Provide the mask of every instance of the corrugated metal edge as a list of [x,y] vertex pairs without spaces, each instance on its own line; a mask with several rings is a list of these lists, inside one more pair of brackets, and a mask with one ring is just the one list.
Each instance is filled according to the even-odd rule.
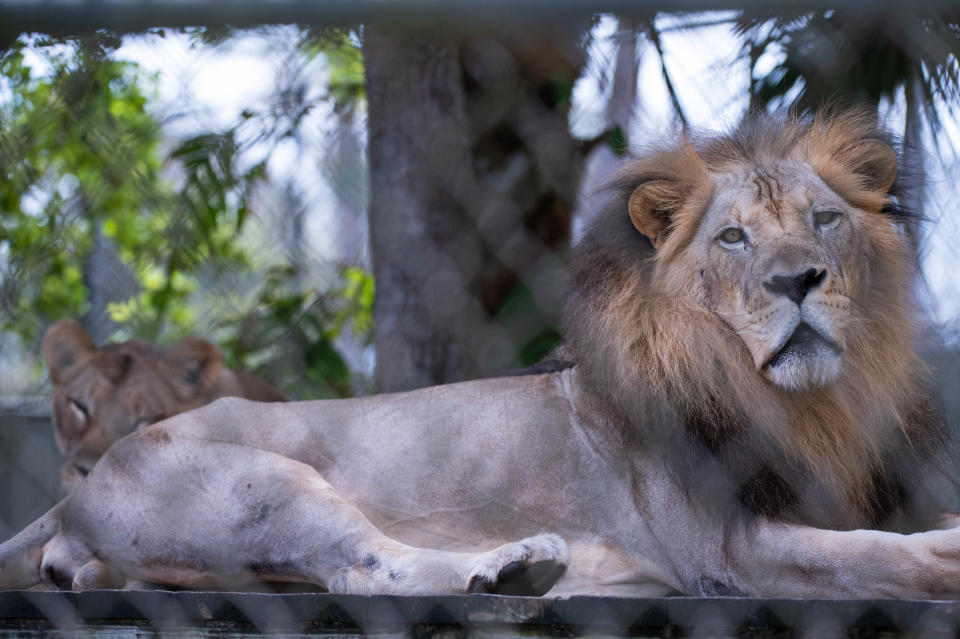
[[0,396],[0,416],[8,415],[13,416],[43,418],[49,418],[51,415],[50,398],[45,396],[11,396]]

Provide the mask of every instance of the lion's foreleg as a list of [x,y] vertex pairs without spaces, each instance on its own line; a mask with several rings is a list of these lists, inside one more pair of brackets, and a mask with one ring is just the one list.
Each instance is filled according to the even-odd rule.
[[299,482],[294,503],[265,522],[264,539],[270,536],[272,530],[287,535],[295,529],[297,535],[285,546],[292,551],[288,557],[264,557],[263,566],[281,566],[281,572],[271,576],[283,578],[282,570],[290,570],[290,577],[320,584],[332,592],[358,594],[442,594],[471,592],[491,592],[530,595],[541,595],[551,588],[563,573],[569,560],[569,552],[563,540],[554,535],[537,535],[481,553],[450,552],[413,547],[390,538],[372,524],[358,509],[345,499],[313,470],[300,467],[312,476],[308,482]]
[[649,531],[648,539],[657,542],[642,549],[654,558],[658,553],[670,559],[665,565],[686,595],[736,594],[759,597],[838,598],[960,598],[960,527],[905,535],[873,530],[838,531],[773,521],[765,518],[726,524],[678,490],[668,472],[654,460],[647,460],[645,510],[656,515],[645,520]]
[[569,556],[565,543],[556,535],[539,535],[503,545],[485,553],[459,553],[415,548],[374,533],[373,538],[363,541],[360,561],[338,569],[326,585],[331,592],[359,594],[395,594],[418,595],[475,592],[537,596],[545,594],[564,572]]
[[744,583],[749,585],[748,593],[762,596],[869,598],[885,597],[904,598],[955,598],[960,595],[960,529],[939,530],[907,535],[868,530],[836,531],[793,525],[763,522],[754,530],[748,532],[731,545],[731,558]]
[[284,458],[278,458],[273,461],[288,467],[286,481],[259,483],[267,487],[266,493],[247,496],[254,503],[284,505],[277,508],[259,507],[252,523],[242,533],[240,541],[246,567],[262,579],[304,581],[319,584],[332,592],[358,594],[446,594],[472,591],[537,595],[544,594],[564,572],[569,559],[566,544],[556,535],[537,535],[481,553],[450,552],[413,547],[388,537],[311,468]]

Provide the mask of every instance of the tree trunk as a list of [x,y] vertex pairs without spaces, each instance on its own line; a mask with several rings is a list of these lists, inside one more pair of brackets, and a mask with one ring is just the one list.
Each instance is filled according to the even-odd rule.
[[554,345],[563,297],[562,254],[568,246],[571,212],[576,201],[584,151],[570,134],[567,119],[570,91],[585,59],[577,43],[580,29],[570,27],[561,32],[500,39],[485,38],[454,42],[366,29],[364,45],[369,116],[371,258],[378,292],[375,307],[376,387],[384,392],[499,373],[538,358]]
[[104,344],[120,325],[112,320],[107,309],[110,303],[124,302],[139,293],[139,286],[136,279],[120,258],[112,241],[103,235],[101,220],[91,220],[93,235],[91,250],[84,263],[83,280],[86,289],[89,306],[81,321],[83,325],[96,344]]
[[457,47],[450,41],[402,35],[367,27],[363,43],[369,111],[370,202],[369,213],[372,264],[377,290],[374,308],[377,361],[374,378],[378,391],[395,391],[477,376],[477,369],[471,337],[483,328],[485,313],[475,297],[475,279],[481,263],[479,241],[468,207],[476,196]]
[[614,71],[612,92],[607,109],[608,124],[621,128],[625,143],[629,144],[629,126],[637,106],[637,84],[640,59],[638,50],[637,21],[625,16],[619,16],[618,21],[616,65]]

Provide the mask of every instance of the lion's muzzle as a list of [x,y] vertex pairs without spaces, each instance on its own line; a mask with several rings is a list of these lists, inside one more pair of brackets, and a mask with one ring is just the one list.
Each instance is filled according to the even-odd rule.
[[826,270],[811,268],[798,275],[775,275],[763,283],[763,288],[774,295],[785,296],[799,306],[810,291],[822,283],[826,274]]

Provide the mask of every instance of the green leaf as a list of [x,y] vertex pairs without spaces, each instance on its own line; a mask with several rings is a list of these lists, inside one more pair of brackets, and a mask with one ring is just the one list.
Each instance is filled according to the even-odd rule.
[[349,387],[350,372],[345,362],[329,340],[324,337],[309,345],[305,351],[305,360],[312,376],[316,379],[324,381],[335,389],[344,389]]

